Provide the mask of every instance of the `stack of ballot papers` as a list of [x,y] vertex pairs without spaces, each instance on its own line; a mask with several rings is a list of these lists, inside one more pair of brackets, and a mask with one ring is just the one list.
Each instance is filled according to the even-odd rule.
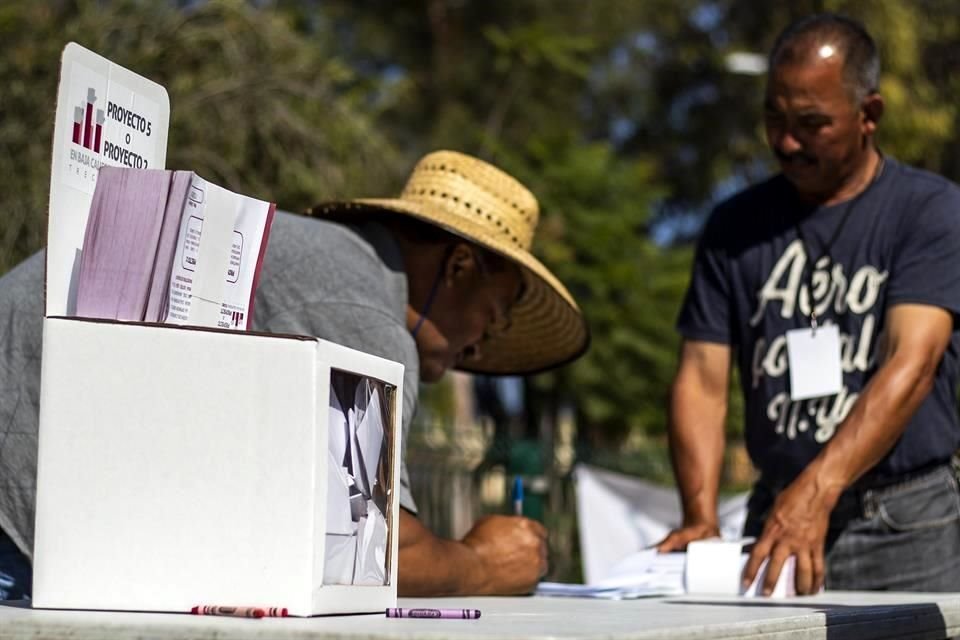
[[246,330],[252,322],[251,306],[276,205],[227,191],[189,171],[143,170],[103,166],[100,170],[90,209],[79,266],[76,306],[77,316],[127,321],[159,322]]
[[[645,549],[624,558],[600,581],[587,585],[541,582],[535,591],[536,595],[613,599],[621,599],[688,594],[699,595],[738,595],[746,597],[758,597],[765,576],[766,561],[762,565],[752,584],[745,589],[741,584],[742,571],[749,557],[743,548],[754,540],[747,538],[728,540],[713,538],[689,543],[686,552],[659,553],[654,549]],[[795,557],[790,557],[785,563],[770,598],[795,596]]]
[[580,597],[616,600],[658,596],[680,595],[685,593],[684,582],[685,553],[657,553],[655,549],[646,549],[625,558],[604,580],[588,585],[541,582],[535,591],[535,595]]

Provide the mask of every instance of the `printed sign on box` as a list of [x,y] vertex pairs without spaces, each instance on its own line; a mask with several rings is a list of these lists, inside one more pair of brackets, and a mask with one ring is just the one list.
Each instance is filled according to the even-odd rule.
[[71,64],[67,113],[59,116],[65,119],[72,112],[68,152],[62,176],[66,184],[75,189],[93,195],[97,171],[102,164],[142,169],[162,167],[166,144],[166,131],[159,128],[162,110],[154,100],[117,81],[111,83],[108,76],[95,72],[78,60],[73,60]]
[[165,167],[170,106],[167,92],[162,86],[133,73],[74,43],[70,43],[64,48],[58,94],[52,156],[49,226],[57,231],[48,235],[46,315],[71,315],[74,311],[76,276],[86,223],[98,171],[103,164],[139,168],[161,168]]

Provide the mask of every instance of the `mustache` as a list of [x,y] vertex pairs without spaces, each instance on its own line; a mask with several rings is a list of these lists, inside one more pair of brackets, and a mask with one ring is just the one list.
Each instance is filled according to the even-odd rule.
[[774,153],[778,160],[783,163],[792,163],[798,161],[802,161],[808,163],[815,163],[817,159],[816,157],[810,154],[800,151],[789,154],[775,148]]

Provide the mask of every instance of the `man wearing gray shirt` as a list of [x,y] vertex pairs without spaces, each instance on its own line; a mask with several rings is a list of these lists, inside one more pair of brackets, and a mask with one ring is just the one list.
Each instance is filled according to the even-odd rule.
[[[309,217],[279,213],[273,225],[254,310],[254,328],[259,331],[313,335],[404,364],[403,444],[417,405],[418,381],[435,382],[450,368],[490,374],[527,374],[557,366],[578,357],[587,347],[589,331],[571,295],[529,252],[538,215],[537,201],[521,184],[493,166],[463,154],[444,151],[428,154],[417,164],[400,198],[326,203],[315,208]],[[0,599],[29,597],[35,490],[44,268],[41,252],[0,278]],[[546,532],[540,524],[522,517],[490,516],[480,520],[461,541],[438,538],[418,520],[404,461],[400,481],[399,591],[401,595],[504,594],[529,592],[546,570]]]

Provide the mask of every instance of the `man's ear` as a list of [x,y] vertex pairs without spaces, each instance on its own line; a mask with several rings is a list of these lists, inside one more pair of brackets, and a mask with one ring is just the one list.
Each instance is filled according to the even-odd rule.
[[473,276],[477,269],[477,265],[474,253],[468,244],[463,242],[457,242],[448,252],[445,267],[444,266],[445,280],[449,286],[459,282],[461,282]]
[[882,117],[884,110],[884,102],[882,98],[878,93],[875,92],[868,95],[864,100],[862,105],[863,117],[863,130],[865,135],[872,135],[876,132],[879,122]]

